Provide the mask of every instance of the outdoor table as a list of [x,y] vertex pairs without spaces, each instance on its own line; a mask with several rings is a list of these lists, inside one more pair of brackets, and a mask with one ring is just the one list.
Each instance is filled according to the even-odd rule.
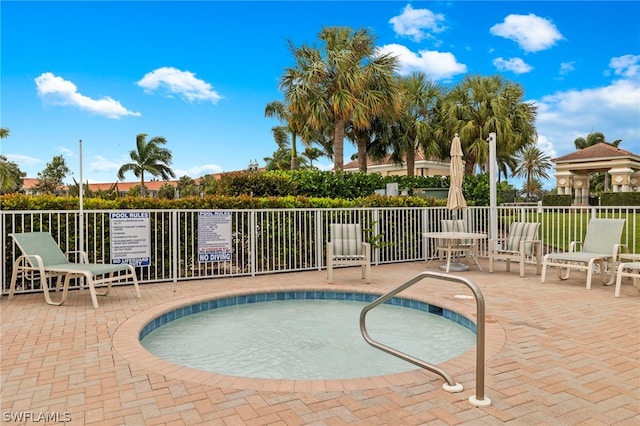
[[[477,259],[475,253],[477,246],[477,240],[483,239],[487,238],[487,234],[470,232],[426,232],[422,234],[425,239],[437,239],[445,242],[445,244],[438,244],[437,248],[439,252],[445,252],[448,260],[440,266],[440,270],[444,270],[448,273],[451,269],[456,272],[469,270],[468,266],[455,261],[451,263],[451,257],[457,253],[468,252],[482,272],[482,268]],[[462,240],[474,240],[473,246],[465,245],[461,245],[455,242]],[[433,259],[426,264],[428,266]]]

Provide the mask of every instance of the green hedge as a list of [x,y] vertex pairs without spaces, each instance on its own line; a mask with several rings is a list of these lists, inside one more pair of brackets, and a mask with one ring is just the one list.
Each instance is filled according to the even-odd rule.
[[601,196],[601,206],[640,206],[640,192],[610,192],[608,193],[603,193]]
[[[114,200],[105,200],[98,198],[84,198],[84,209],[89,210],[159,209],[264,209],[287,208],[339,208],[362,207],[428,207],[444,205],[442,200],[431,198],[425,199],[409,196],[392,197],[373,195],[353,199],[317,198],[298,196],[272,197],[256,197],[245,195],[239,196],[221,196],[187,197],[173,200],[169,199],[146,198],[140,197],[125,197]],[[0,195],[0,205],[2,210],[70,210],[79,209],[79,197],[60,197],[48,195],[35,196],[19,194]]]
[[572,206],[572,199],[571,195],[546,194],[542,198],[542,206]]

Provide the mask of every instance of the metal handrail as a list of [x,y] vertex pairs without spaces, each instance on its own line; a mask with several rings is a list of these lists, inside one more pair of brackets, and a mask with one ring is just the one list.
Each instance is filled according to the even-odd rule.
[[377,306],[384,303],[409,287],[426,278],[433,278],[462,283],[471,289],[476,300],[477,321],[476,326],[476,395],[471,396],[469,400],[473,405],[484,407],[491,405],[491,400],[484,395],[484,372],[485,350],[485,305],[484,298],[478,286],[472,281],[466,278],[438,272],[426,271],[421,273],[395,289],[381,296],[371,303],[363,308],[360,315],[360,330],[366,342],[376,348],[437,374],[444,379],[447,383],[443,385],[443,389],[452,392],[462,392],[463,385],[456,383],[454,378],[443,369],[376,341],[371,338],[366,328],[366,316],[368,312]]

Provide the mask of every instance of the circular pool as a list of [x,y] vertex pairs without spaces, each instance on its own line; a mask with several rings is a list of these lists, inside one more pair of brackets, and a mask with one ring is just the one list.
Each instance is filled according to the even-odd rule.
[[[375,294],[329,291],[283,291],[224,297],[181,307],[164,313],[145,325],[139,335],[140,342],[148,351],[167,361],[194,369],[228,375],[256,378],[305,380],[357,378],[390,374],[416,369],[414,365],[391,356],[368,345],[360,334],[359,317],[362,308],[377,298]],[[367,317],[367,329],[374,339],[433,364],[440,363],[464,353],[475,344],[475,324],[466,318],[451,311],[423,302],[396,297],[372,310]]]

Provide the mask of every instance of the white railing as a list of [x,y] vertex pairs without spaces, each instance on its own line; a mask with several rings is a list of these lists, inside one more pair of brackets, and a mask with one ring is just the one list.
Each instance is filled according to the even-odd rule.
[[[402,262],[430,259],[436,255],[434,249],[423,241],[421,233],[440,230],[440,219],[460,218],[466,220],[469,231],[489,234],[489,207],[470,207],[462,211],[452,211],[442,208],[373,208],[327,209],[230,210],[232,217],[232,261],[199,263],[197,258],[198,210],[144,210],[151,215],[151,265],[136,268],[141,282],[148,283],[320,269],[325,268],[325,251],[330,222],[360,223],[365,231],[365,239],[374,241],[373,259],[376,264]],[[498,235],[504,235],[512,221],[537,221],[541,223],[540,234],[545,251],[565,251],[572,240],[581,240],[585,233],[588,220],[593,217],[625,218],[626,223],[622,241],[634,253],[640,245],[638,231],[640,207],[617,207],[611,208],[585,207],[542,208],[535,206],[509,206],[498,208]],[[21,254],[8,235],[15,232],[49,231],[60,244],[63,251],[80,250],[79,211],[63,210],[57,211],[0,211],[2,262],[0,273],[2,293],[7,293],[14,260]],[[110,263],[109,210],[84,210],[83,215],[83,249],[89,253],[89,262]],[[16,292],[40,292],[39,282],[20,278]],[[479,256],[487,256],[487,241],[482,241]]]

